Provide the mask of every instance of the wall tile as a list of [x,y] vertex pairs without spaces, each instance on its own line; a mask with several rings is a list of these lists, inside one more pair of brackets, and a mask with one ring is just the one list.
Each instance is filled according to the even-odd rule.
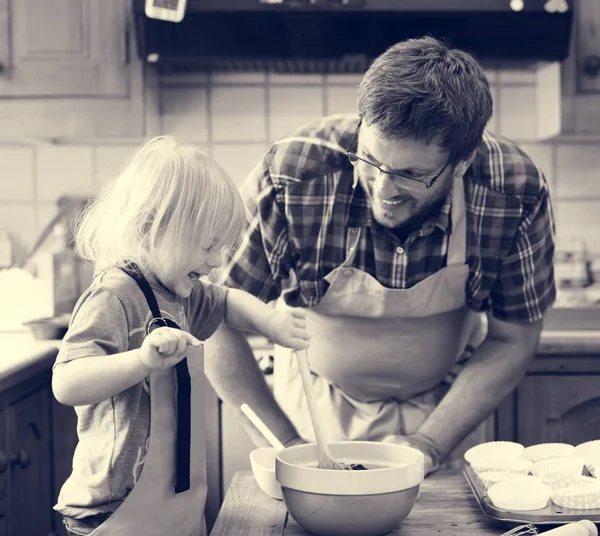
[[500,134],[515,141],[535,140],[536,134],[535,99],[535,88],[532,86],[507,86],[505,87],[500,87],[498,100],[497,104],[498,108],[498,124]]
[[556,195],[556,185],[554,163],[554,146],[550,144],[536,143],[520,143],[519,146],[543,171],[549,186],[553,200]]
[[363,77],[363,73],[349,73],[345,74],[330,74],[326,75],[325,80],[328,85],[348,85],[356,88],[359,84]]
[[36,208],[37,212],[37,218],[36,233],[39,235],[46,227],[58,213],[58,208],[56,204],[50,203],[39,203]]
[[162,92],[161,106],[162,120],[162,133],[169,134],[194,141],[206,142],[208,138],[207,97],[207,88],[197,87],[184,88],[178,87],[176,88],[164,88]]
[[222,73],[215,73],[211,75],[210,81],[212,86],[221,85],[234,85],[257,84],[263,84],[266,80],[266,73],[228,73],[224,72]]
[[1,146],[0,151],[0,200],[5,201],[30,201],[34,199],[34,149],[30,147],[8,146]]
[[557,147],[557,194],[562,197],[580,197],[584,198],[592,196],[600,198],[600,145],[562,145]]
[[114,178],[131,157],[139,145],[132,144],[133,145],[107,145],[95,146],[94,151],[93,185],[95,189],[103,180]]
[[327,115],[345,113],[358,113],[357,104],[357,91],[356,87],[350,86],[328,86],[326,92],[326,111]]
[[216,161],[224,168],[239,187],[266,152],[266,144],[261,143],[259,144],[233,144],[219,145],[217,144],[213,146],[212,154]]
[[43,201],[53,202],[63,195],[89,195],[92,189],[93,163],[92,147],[84,146],[39,145],[36,152],[37,160],[36,165],[38,200]]
[[266,141],[266,122],[265,89],[258,87],[221,87],[212,89],[212,121],[213,141]]
[[12,203],[0,202],[0,229],[7,231],[11,236],[13,243],[13,260],[21,260],[30,249],[37,238],[35,205],[32,203]]
[[285,85],[289,86],[312,85],[322,85],[326,76],[320,74],[312,73],[300,74],[302,73],[294,74],[272,73],[268,75],[268,80],[271,85]]
[[515,85],[534,85],[535,81],[535,72],[533,68],[529,67],[503,67],[498,70],[498,80],[500,84]]
[[596,256],[600,255],[600,218],[600,200],[580,201],[571,201],[560,199],[554,204],[557,220],[557,236],[562,239],[569,239],[580,238],[584,240],[592,254]]
[[305,123],[321,117],[324,113],[323,98],[323,89],[319,87],[274,87],[270,88],[269,134],[272,140],[278,139]]

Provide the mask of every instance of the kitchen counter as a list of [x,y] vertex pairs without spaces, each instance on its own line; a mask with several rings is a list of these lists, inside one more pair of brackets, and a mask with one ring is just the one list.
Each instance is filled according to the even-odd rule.
[[40,371],[51,368],[57,355],[61,340],[47,340],[41,341],[35,340],[29,332],[20,332],[18,333],[0,333],[0,391],[12,386]]
[[[37,372],[51,367],[58,352],[60,340],[36,341],[29,332],[18,332],[16,333],[0,333],[0,346],[2,350],[0,360],[0,389],[4,389]],[[537,353],[546,355],[575,354],[596,354],[600,356],[600,330],[582,330],[578,331],[564,330],[543,331]],[[265,338],[255,337],[250,339],[252,346],[257,350],[265,350],[269,345]]]
[[539,354],[600,354],[600,329],[596,330],[543,330],[537,352]]
[[[389,535],[402,536],[411,536],[439,534],[450,536],[474,535],[485,536],[499,536],[505,533],[509,528],[492,524],[481,511],[464,477],[461,472],[448,470],[438,472],[426,478],[421,486],[421,494],[412,511],[403,523]],[[260,490],[251,472],[237,472],[234,477],[210,536],[260,536],[271,535],[293,536],[309,535],[288,514],[282,501],[278,501],[269,497]]]

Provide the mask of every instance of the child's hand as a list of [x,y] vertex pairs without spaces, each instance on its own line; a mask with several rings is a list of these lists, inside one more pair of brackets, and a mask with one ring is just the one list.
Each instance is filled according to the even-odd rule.
[[304,311],[298,308],[291,308],[285,311],[276,311],[268,322],[267,329],[267,337],[273,342],[281,346],[298,350],[308,348],[310,337],[306,329],[306,317]]
[[175,365],[187,356],[190,347],[200,347],[202,343],[189,333],[178,329],[166,327],[160,327],[148,334],[144,340],[140,352],[140,358],[144,365],[151,370],[161,370],[169,368]]

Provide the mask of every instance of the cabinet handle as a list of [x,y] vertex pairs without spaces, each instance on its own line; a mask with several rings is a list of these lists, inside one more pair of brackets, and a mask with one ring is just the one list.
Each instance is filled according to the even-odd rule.
[[600,55],[589,55],[584,59],[583,64],[583,71],[587,76],[594,77],[598,76],[600,73]]
[[7,470],[9,462],[9,458],[7,454],[5,452],[1,451],[0,452],[0,474],[4,473]]
[[30,464],[31,459],[30,455],[27,450],[21,449],[18,454],[12,453],[12,451],[9,455],[11,465],[14,466],[19,465],[22,469],[26,469]]

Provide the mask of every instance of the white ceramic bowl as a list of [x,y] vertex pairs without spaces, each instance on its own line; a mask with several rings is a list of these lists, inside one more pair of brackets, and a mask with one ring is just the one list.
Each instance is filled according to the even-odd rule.
[[275,477],[275,463],[277,455],[277,450],[271,447],[255,448],[249,455],[252,470],[255,478],[261,490],[271,497],[280,500],[282,499],[282,495],[281,488]]
[[330,442],[330,451],[335,458],[346,463],[360,463],[366,466],[367,470],[342,471],[338,470],[324,470],[316,468],[318,449],[315,443],[292,446],[278,452],[276,462],[276,478],[282,488],[283,500],[291,516],[306,530],[318,536],[378,536],[390,532],[402,522],[411,511],[418,496],[419,487],[424,477],[424,457],[421,452],[410,447],[388,443],[357,441]]

